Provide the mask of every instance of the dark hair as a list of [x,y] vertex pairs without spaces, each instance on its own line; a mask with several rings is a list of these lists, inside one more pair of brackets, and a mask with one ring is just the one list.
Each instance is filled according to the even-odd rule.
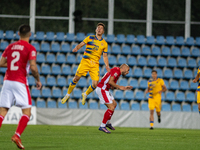
[[155,72],[157,75],[157,71],[156,70],[152,70],[151,74],[152,73]]
[[103,26],[103,27],[105,31],[105,25],[104,24],[100,22],[100,23],[97,24],[97,28],[99,25]]
[[19,32],[20,36],[25,37],[29,36],[30,35],[26,35],[29,33],[31,29],[29,25],[23,24],[21,26],[20,24],[18,31],[19,29]]

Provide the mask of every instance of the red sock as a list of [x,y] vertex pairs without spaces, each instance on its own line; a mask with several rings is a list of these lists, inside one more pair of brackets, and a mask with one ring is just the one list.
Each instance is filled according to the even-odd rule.
[[20,120],[16,131],[15,134],[16,134],[20,137],[26,127],[29,120],[29,116],[25,115],[23,115]]
[[0,129],[2,124],[2,123],[4,119],[4,118],[1,114],[0,117]]
[[106,124],[108,120],[110,120],[114,112],[115,111],[113,111],[109,109],[108,108],[104,115],[104,117],[102,123]]

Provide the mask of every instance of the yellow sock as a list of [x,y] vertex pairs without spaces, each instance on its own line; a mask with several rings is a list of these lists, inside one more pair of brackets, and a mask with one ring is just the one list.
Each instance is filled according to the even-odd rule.
[[86,95],[88,95],[95,90],[94,86],[93,88],[91,84],[86,91],[86,93],[85,91]]
[[69,86],[67,94],[70,94],[76,86],[76,83],[78,82],[74,82],[72,81]]
[[154,125],[154,121],[150,121],[150,126],[153,127]]

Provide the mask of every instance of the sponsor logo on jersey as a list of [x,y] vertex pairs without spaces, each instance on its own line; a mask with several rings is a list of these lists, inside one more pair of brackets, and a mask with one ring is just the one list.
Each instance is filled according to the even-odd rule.
[[101,42],[101,46],[104,46],[103,42],[102,44]]
[[114,75],[116,78],[118,74],[116,73]]
[[32,51],[32,56],[36,56],[36,52],[34,51]]

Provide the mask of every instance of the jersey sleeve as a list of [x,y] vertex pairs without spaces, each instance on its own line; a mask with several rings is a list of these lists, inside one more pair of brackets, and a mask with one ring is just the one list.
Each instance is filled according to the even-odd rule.
[[7,46],[2,55],[2,57],[3,57],[7,58],[7,54],[8,48],[10,46]]
[[119,75],[119,71],[118,73],[117,69],[112,69],[111,72],[111,76],[115,77],[114,78],[114,79],[118,77]]
[[165,85],[165,84],[162,78],[160,81],[161,86]]
[[108,44],[106,42],[106,45],[103,51],[103,53],[107,53],[108,51]]
[[89,36],[87,37],[82,41],[86,44],[87,44],[89,40],[89,37],[91,36]]
[[37,53],[35,47],[31,47],[31,49],[29,55],[29,60],[36,60],[36,57]]
[[147,85],[148,88],[150,83],[150,82],[148,80]]

